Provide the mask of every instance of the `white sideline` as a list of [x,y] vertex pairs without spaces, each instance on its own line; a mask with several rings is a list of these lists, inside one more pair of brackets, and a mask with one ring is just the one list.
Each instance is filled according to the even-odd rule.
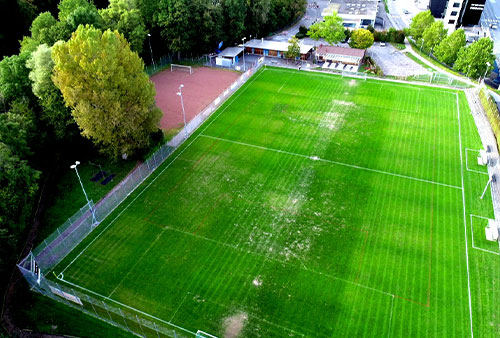
[[471,151],[479,153],[479,150],[475,149],[467,148],[465,148],[466,170],[472,172],[478,173],[480,174],[489,175],[488,172],[484,172],[473,169],[469,169],[468,166],[468,151]]
[[461,134],[460,112],[459,105],[458,93],[456,93],[457,116],[458,120],[458,129],[459,143],[460,155],[462,192],[463,210],[464,230],[465,244],[466,264],[467,270],[468,298],[469,308],[470,322],[471,338],[474,338],[473,326],[471,293],[470,286],[470,271],[469,264],[468,247],[467,228],[466,224],[467,220],[466,216],[465,195],[464,186],[463,163],[462,145]]
[[200,136],[226,142],[259,149],[280,153],[314,160],[357,169],[398,177],[417,181],[446,187],[461,190],[461,187],[444,183],[432,181],[400,174],[383,171],[381,170],[364,167],[326,159],[323,159],[316,156],[311,156],[294,153],[278,149],[270,148],[262,146],[226,139],[208,135],[202,133],[198,135]]
[[[249,86],[252,83],[261,75],[263,71],[257,73],[249,82],[247,86],[241,90],[235,98],[231,101],[205,126],[200,133],[187,144],[172,161],[165,166],[151,181],[143,190],[139,192],[135,198],[127,204],[119,214],[79,253],[60,273],[64,273],[85,251],[91,245],[124,213],[128,208],[131,205],[155,182],[157,178],[161,176],[165,170],[169,168],[171,164],[175,162],[183,153],[186,150],[196,141],[201,134],[234,102]],[[233,92],[230,97],[226,100],[226,104],[230,98],[231,99],[235,92]]]
[[473,219],[474,217],[477,218],[489,220],[489,218],[487,217],[477,215],[473,214],[470,214],[470,225],[472,241],[472,247],[475,249],[485,252],[497,255],[499,255],[500,257],[500,253],[478,247],[475,246],[474,240],[473,223]]

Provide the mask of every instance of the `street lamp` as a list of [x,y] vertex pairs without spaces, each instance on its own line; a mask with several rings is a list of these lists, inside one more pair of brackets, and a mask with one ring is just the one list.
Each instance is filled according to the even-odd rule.
[[177,95],[180,96],[181,100],[182,111],[183,113],[184,123],[185,139],[187,139],[187,135],[186,118],[185,111],[183,102],[182,89],[184,86],[182,83],[179,87],[179,92],[177,92]]
[[77,167],[80,163],[79,161],[75,161],[75,164],[71,165],[70,167],[71,169],[75,169],[76,174],[80,183],[84,194],[92,214],[93,220],[93,225],[97,224],[98,223],[97,219],[95,215],[95,211],[93,207],[91,205],[87,194],[85,190],[82,182],[78,172]]
[[424,39],[422,37],[421,47],[420,48],[420,52],[422,52],[422,48],[424,43]]
[[243,59],[244,67],[244,71],[246,71],[245,56],[245,43],[246,37],[244,37],[243,39],[242,37],[243,45]]
[[490,62],[488,62],[486,63],[487,67],[484,74],[483,78],[483,82],[484,82],[486,75],[486,74],[488,70],[491,65]]
[[152,64],[153,64],[153,68],[156,69],[154,61],[152,49],[150,40],[151,34],[148,33],[147,36],[148,36],[148,40],[150,49]]

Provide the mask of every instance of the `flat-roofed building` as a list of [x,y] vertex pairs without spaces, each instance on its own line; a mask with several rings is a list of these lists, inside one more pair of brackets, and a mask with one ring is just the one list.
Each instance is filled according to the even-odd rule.
[[216,58],[216,64],[219,66],[230,67],[235,64],[239,63],[239,57],[242,56],[243,52],[243,48],[241,47],[228,47],[218,54]]
[[359,28],[367,28],[369,25],[374,26],[378,7],[378,0],[332,0],[332,3],[325,8],[322,13],[322,17],[329,16],[336,12],[343,20],[344,26],[352,29]]
[[[245,43],[245,52],[251,54],[261,55],[280,58],[285,58],[285,54],[288,50],[289,42],[284,42],[276,41],[260,39],[254,39]],[[312,53],[314,46],[300,43],[300,59],[305,60],[309,59]]]

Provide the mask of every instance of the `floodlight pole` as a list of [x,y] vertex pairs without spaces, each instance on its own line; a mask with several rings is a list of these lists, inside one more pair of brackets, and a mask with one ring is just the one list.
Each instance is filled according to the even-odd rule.
[[154,60],[153,55],[151,44],[150,40],[151,34],[148,33],[147,36],[148,36],[148,40],[150,49],[152,64],[153,64],[153,68],[156,69]]
[[184,86],[182,83],[179,87],[179,91],[177,94],[179,97],[180,95],[182,109],[183,115],[184,123],[185,139],[187,139],[187,129],[186,118],[184,106],[183,101],[182,89]]
[[243,45],[243,59],[244,67],[244,71],[246,71],[245,56],[245,43],[246,37],[244,37],[243,39],[242,37]]
[[420,52],[422,52],[422,48],[424,43],[424,39],[422,37],[422,44],[421,42]]
[[487,72],[489,67],[490,67],[491,64],[488,62],[486,63],[487,67],[484,74],[483,79],[483,83],[484,83],[486,75]]
[[74,164],[70,166],[71,169],[75,169],[76,174],[81,185],[83,192],[88,204],[92,214],[93,220],[93,224],[97,224],[98,223],[93,206],[91,206],[90,201],[84,187],[79,174],[77,167],[80,163],[79,161],[76,161],[75,164]]

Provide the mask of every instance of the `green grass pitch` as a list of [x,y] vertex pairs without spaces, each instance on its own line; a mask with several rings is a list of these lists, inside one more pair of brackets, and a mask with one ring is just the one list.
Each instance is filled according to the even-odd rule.
[[246,337],[469,337],[500,337],[500,255],[484,238],[485,217],[493,217],[490,192],[482,201],[479,197],[489,176],[474,162],[481,145],[464,93],[457,91],[272,68],[261,69],[190,138],[87,239],[53,271],[64,274],[64,280],[195,332],[199,329],[221,337],[236,333]]

